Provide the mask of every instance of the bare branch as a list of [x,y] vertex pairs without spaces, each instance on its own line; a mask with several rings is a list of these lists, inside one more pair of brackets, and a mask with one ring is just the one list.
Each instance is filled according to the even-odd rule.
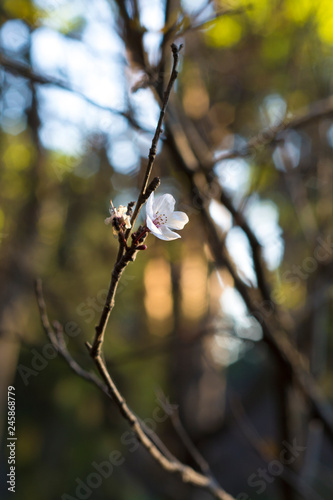
[[11,59],[0,53],[0,65],[5,69],[14,75],[18,75],[29,80],[34,83],[42,85],[53,85],[69,92],[74,93],[83,99],[89,104],[100,109],[126,118],[130,124],[134,128],[141,131],[150,133],[150,131],[143,128],[139,125],[129,111],[123,111],[99,104],[91,99],[82,92],[76,89],[71,88],[67,83],[62,80],[53,77],[42,75],[32,70],[32,68],[25,64]]
[[117,406],[123,418],[127,420],[138,440],[144,447],[155,461],[166,471],[170,473],[177,474],[181,478],[184,483],[188,483],[207,490],[216,498],[220,500],[234,500],[234,498],[217,485],[212,479],[202,474],[197,472],[189,466],[183,464],[176,459],[167,458],[147,435],[136,416],[130,409],[111,377],[100,355],[92,352],[92,346],[88,343],[85,344],[93,358],[98,370],[108,389],[109,394]]
[[[322,394],[314,379],[308,370],[305,361],[302,356],[291,342],[285,332],[277,328],[273,330],[267,319],[263,317],[261,322],[264,338],[275,355],[293,375],[297,384],[312,406],[315,414],[322,421],[329,436],[333,441],[333,413]],[[240,293],[250,313],[255,316],[257,309],[253,302],[249,289],[239,277],[234,268],[232,261],[225,248],[220,241],[213,222],[206,207],[202,206],[201,212],[208,235],[208,237],[212,251],[218,265],[222,264],[226,266],[233,278],[237,289]]]
[[43,294],[42,282],[39,278],[35,282],[35,291],[40,314],[41,322],[44,330],[46,334],[50,341],[53,345],[59,351],[58,345],[57,338],[50,324],[46,308],[46,306]]
[[[166,90],[165,90],[162,104],[159,118],[154,137],[153,138],[151,147],[149,152],[148,161],[141,190],[131,220],[131,224],[133,228],[141,208],[146,200],[146,192],[156,155],[158,142],[162,131],[162,126],[172,87],[178,75],[177,68],[179,60],[179,55],[182,45],[178,47],[174,44],[172,44],[173,64],[172,70]],[[126,236],[127,239],[130,231],[128,229]]]
[[231,199],[218,182],[216,176],[213,172],[207,173],[205,170],[206,179],[209,184],[212,184],[211,178],[213,179],[214,187],[213,191],[214,195],[214,198],[224,205],[230,213],[232,215],[234,224],[241,228],[247,237],[252,251],[253,262],[259,289],[264,300],[270,300],[270,294],[271,292],[269,284],[266,278],[267,269],[262,256],[262,247],[243,214],[241,211],[236,209]]
[[94,384],[107,395],[108,393],[106,387],[95,374],[88,372],[82,368],[80,366],[72,357],[69,352],[65,343],[63,328],[61,324],[57,321],[53,322],[54,331],[51,325],[48,316],[42,288],[42,281],[38,278],[35,283],[35,291],[40,314],[40,316],[43,328],[51,343],[60,355],[65,359],[72,370],[80,377]]
[[58,322],[54,322],[55,333],[50,324],[43,295],[41,280],[37,280],[35,288],[42,324],[45,331],[54,346],[67,362],[70,367],[77,375],[86,380],[93,383],[105,394],[112,399],[118,408],[121,414],[128,422],[132,428],[138,440],[146,449],[155,461],[167,472],[179,475],[183,482],[206,489],[218,500],[234,500],[234,498],[217,485],[215,480],[203,474],[197,472],[174,457],[156,435],[143,426],[137,416],[131,411],[123,397],[113,381],[100,354],[93,353],[93,347],[88,343],[86,343],[87,348],[95,363],[104,383],[101,382],[95,375],[83,370],[71,356],[68,351],[64,341],[62,325]]
[[236,149],[224,152],[215,157],[205,165],[205,168],[209,169],[213,167],[216,163],[224,160],[250,156],[255,153],[259,147],[265,147],[276,144],[284,139],[282,133],[292,129],[296,130],[302,128],[322,119],[332,117],[333,115],[333,96],[330,97],[323,99],[312,104],[307,108],[300,110],[295,117],[289,119],[285,119],[275,126],[262,131],[247,142],[247,144],[240,149]]
[[[120,279],[125,269],[129,263],[135,260],[135,257],[138,250],[138,242],[134,236],[131,247],[127,247],[125,252],[120,259],[116,261],[114,268],[112,272],[111,279],[107,296],[99,322],[95,329],[95,337],[93,343],[92,354],[97,356],[100,352],[104,338],[105,332],[110,314],[114,306],[116,292]],[[124,237],[122,230],[119,235],[119,240]]]
[[[323,423],[329,437],[333,440],[333,412],[323,396],[313,377],[308,371],[305,360],[280,327],[275,326],[273,330],[270,323],[264,316],[261,322],[264,338],[274,355],[293,376],[297,384],[310,403],[315,414]],[[180,167],[187,175],[191,184],[191,190],[196,200],[196,206],[200,208],[200,212],[207,235],[208,242],[217,265],[226,267],[234,280],[235,286],[241,295],[248,309],[249,313],[256,317],[257,308],[254,303],[252,296],[256,289],[252,289],[241,280],[235,268],[234,264],[218,234],[217,229],[210,215],[201,186],[197,179],[196,172],[203,169],[197,160],[195,168],[186,162],[187,153],[179,148],[181,143],[173,136],[172,128],[168,126],[168,143]],[[298,124],[305,123],[306,119],[298,120]],[[333,101],[331,104],[333,112]]]
[[[279,457],[271,451],[272,447],[259,435],[247,416],[240,400],[236,395],[233,395],[230,401],[231,411],[243,434],[251,446],[265,463],[270,463],[268,462],[279,460]],[[302,476],[296,474],[291,468],[286,466],[283,469],[281,473],[281,478],[284,482],[292,487],[298,493],[308,500],[324,500],[314,489],[309,486]]]
[[[36,280],[35,286],[37,299],[40,311],[40,315],[44,329],[56,350],[65,360],[71,369],[80,377],[94,384],[106,395],[111,399],[113,399],[106,385],[94,374],[88,372],[81,367],[74,359],[69,352],[65,343],[63,327],[58,321],[54,321],[53,324],[54,332],[49,321],[43,293],[41,280]],[[143,430],[150,440],[152,440],[158,449],[170,460],[175,461],[180,463],[171,453],[153,430],[149,429],[141,419],[138,419]]]
[[[140,239],[140,235],[136,238],[135,233],[132,234],[132,243],[131,247],[127,247],[127,242],[131,229],[127,229],[124,235],[122,231],[119,232],[119,250],[117,258],[112,274],[107,297],[105,303],[100,319],[99,323],[96,327],[92,350],[93,357],[98,355],[101,349],[108,320],[115,303],[115,296],[119,281],[123,272],[129,263],[134,260],[139,247],[138,242],[142,243],[142,239]],[[179,53],[182,47],[178,47],[172,43],[173,62],[173,66],[168,85],[165,92],[158,122],[150,150],[143,183],[131,220],[131,227],[133,228],[139,213],[143,205],[146,201],[148,192],[150,193],[158,187],[159,183],[159,179],[155,178],[148,187],[150,176],[156,155],[158,141],[162,132],[162,125],[166,109],[169,99],[172,87],[178,75],[177,69],[179,58]],[[139,228],[138,233],[141,233]]]
[[214,481],[215,479],[207,462],[193,443],[181,421],[178,408],[175,405],[165,404],[165,396],[162,391],[159,391],[158,398],[163,407],[164,411],[170,416],[172,425],[173,425],[174,429],[181,440],[184,446],[194,461],[198,466],[202,473],[209,477]]

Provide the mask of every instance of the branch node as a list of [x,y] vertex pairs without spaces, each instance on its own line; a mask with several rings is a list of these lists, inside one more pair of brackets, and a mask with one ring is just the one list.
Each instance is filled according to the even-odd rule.
[[145,202],[155,190],[159,187],[160,183],[160,179],[159,177],[155,177],[151,182],[143,195],[143,201]]
[[128,203],[127,208],[127,214],[130,218],[132,216],[133,210],[135,203],[135,201],[132,201]]
[[86,340],[85,345],[86,347],[89,352],[90,353],[92,349],[92,345],[87,341]]

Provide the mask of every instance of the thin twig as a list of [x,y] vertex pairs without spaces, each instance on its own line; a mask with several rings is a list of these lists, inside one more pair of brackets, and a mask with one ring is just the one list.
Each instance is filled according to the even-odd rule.
[[[292,343],[284,331],[277,328],[272,329],[269,321],[262,314],[262,319],[261,324],[264,338],[274,354],[293,375],[297,384],[312,406],[315,415],[322,421],[329,436],[333,442],[333,412],[323,396],[316,382],[307,368],[306,363],[301,354]],[[250,313],[255,317],[257,309],[253,302],[250,290],[239,277],[230,257],[225,247],[221,243],[216,228],[206,207],[202,205],[201,214],[203,218],[205,227],[207,231],[211,249],[218,265],[226,266],[232,277],[235,283],[235,286],[241,295]]]
[[148,427],[142,419],[137,417],[140,424],[146,434],[149,438],[151,440],[167,459],[178,462],[179,464],[181,463],[170,451],[167,447],[153,430]]
[[[152,142],[152,144],[149,152],[148,161],[141,190],[131,220],[132,228],[135,223],[141,208],[146,200],[145,196],[156,155],[158,142],[162,132],[162,126],[172,87],[178,75],[177,67],[179,60],[179,55],[182,45],[178,47],[174,44],[172,44],[173,64],[172,71],[170,77],[169,82],[165,91],[158,122]],[[131,230],[127,230],[126,237],[127,238]]]
[[[131,230],[129,228],[124,235],[122,231],[119,234],[119,250],[116,262],[113,269],[107,297],[105,303],[99,322],[95,329],[95,336],[91,353],[93,357],[98,355],[101,349],[109,317],[115,302],[115,296],[119,281],[123,272],[129,263],[134,260],[137,250],[137,246],[134,238],[129,249],[126,243]],[[179,58],[179,53],[182,46],[178,47],[172,43],[173,62],[173,66],[168,85],[165,92],[158,122],[149,153],[148,162],[143,183],[131,220],[131,227],[133,228],[141,208],[147,199],[147,194],[151,192],[157,188],[160,180],[156,177],[148,187],[149,180],[156,154],[157,146],[162,130],[162,124],[173,84],[178,76],[177,69]]]
[[243,8],[239,8],[237,9],[228,9],[220,10],[216,12],[202,21],[197,21],[201,14],[201,12],[197,13],[193,19],[193,22],[186,26],[181,30],[177,34],[178,37],[183,36],[189,31],[191,32],[207,27],[208,24],[218,20],[220,18],[226,16],[234,16],[243,14],[247,11]]
[[275,144],[282,140],[283,140],[282,133],[292,129],[296,130],[311,124],[317,121],[333,115],[333,96],[323,99],[312,104],[307,108],[299,110],[299,111],[295,117],[289,119],[285,119],[276,125],[260,132],[246,143],[247,144],[240,149],[236,149],[224,152],[218,155],[205,165],[206,169],[211,169],[216,163],[225,160],[250,156],[259,148]]
[[178,408],[176,405],[165,404],[165,396],[162,391],[159,391],[158,398],[165,412],[170,416],[171,422],[173,426],[175,431],[181,440],[184,446],[194,461],[198,466],[202,473],[210,478],[215,481],[215,479],[207,462],[196,447],[192,441],[181,421]]
[[85,343],[94,360],[98,370],[108,389],[110,395],[117,406],[123,418],[127,420],[138,440],[146,449],[154,460],[167,472],[179,475],[184,483],[188,483],[207,490],[216,498],[220,500],[234,500],[234,498],[217,485],[212,479],[196,471],[192,468],[180,462],[175,458],[171,459],[162,454],[158,447],[154,443],[147,435],[141,425],[138,419],[130,409],[111,377],[100,355],[92,355],[92,347],[89,343]]
[[56,347],[59,352],[59,348],[56,336],[51,326],[47,313],[46,306],[43,294],[42,283],[41,279],[36,279],[35,284],[35,290],[41,321],[44,330],[52,345]]
[[[194,486],[203,488],[210,492],[217,500],[236,500],[226,492],[211,478],[197,472],[190,467],[182,463],[176,458],[172,454],[153,431],[148,430],[130,409],[112,379],[100,354],[92,356],[104,383],[99,380],[96,376],[85,371],[72,358],[64,344],[63,335],[63,329],[59,322],[54,322],[55,334],[52,328],[49,321],[44,300],[41,281],[39,279],[36,283],[36,293],[42,324],[45,331],[54,346],[67,362],[71,369],[79,376],[90,382],[94,383],[102,392],[112,399],[118,408],[121,414],[128,422],[132,428],[138,440],[146,449],[155,461],[167,472],[179,475],[184,483],[192,484]],[[92,355],[92,347],[89,343],[85,343],[91,355]]]
[[111,275],[111,279],[107,296],[99,322],[95,329],[95,334],[91,356],[97,355],[100,353],[104,338],[105,332],[110,314],[115,304],[115,296],[119,281],[125,269],[129,263],[134,260],[138,250],[138,246],[135,241],[135,239],[133,239],[131,247],[127,248],[125,252],[119,260],[117,260]]
[[[271,451],[271,446],[261,437],[253,426],[245,412],[244,408],[239,397],[234,394],[230,399],[230,405],[232,413],[240,429],[251,446],[257,453],[264,462],[268,463],[272,461],[279,461],[279,457]],[[313,488],[308,485],[302,476],[298,475],[289,467],[285,466],[282,470],[281,475],[282,480],[305,498],[309,500],[324,500]]]
[[247,221],[242,212],[235,207],[231,199],[217,181],[217,176],[213,172],[207,173],[206,171],[206,179],[208,183],[214,182],[214,198],[224,205],[233,217],[234,224],[241,228],[247,237],[251,248],[253,260],[254,268],[256,275],[258,286],[264,300],[271,301],[271,291],[265,275],[267,271],[262,255],[262,247],[253,231]]
[[49,76],[42,75],[32,70],[32,68],[26,64],[11,59],[0,53],[0,65],[9,72],[15,75],[18,75],[29,80],[34,83],[42,85],[52,85],[77,95],[89,104],[100,109],[126,118],[130,124],[134,128],[141,131],[150,133],[150,131],[140,126],[133,117],[130,112],[123,111],[100,104],[91,99],[82,92],[69,86],[67,83],[62,80]]
[[72,370],[82,378],[94,384],[107,395],[108,392],[105,386],[96,375],[85,370],[73,359],[68,350],[64,340],[64,334],[62,325],[58,322],[53,323],[54,331],[51,325],[48,316],[42,288],[42,281],[38,278],[35,283],[35,291],[42,325],[45,332],[51,343],[58,353],[65,359]]
[[[74,359],[69,352],[65,343],[63,326],[58,321],[54,321],[53,324],[54,332],[51,326],[48,316],[43,293],[41,280],[36,280],[35,288],[37,300],[38,302],[40,315],[44,329],[52,344],[57,351],[65,360],[69,366],[77,375],[85,380],[90,382],[97,386],[100,390],[112,400],[113,399],[106,385],[94,374],[92,374],[83,369]],[[145,434],[149,437],[149,438],[168,459],[174,461],[178,460],[175,458],[153,430],[147,427],[143,421],[137,417]]]
[[[270,287],[266,278],[267,271],[262,256],[262,247],[247,221],[241,210],[236,208],[233,202],[218,181],[217,175],[213,169],[208,170],[205,163],[206,151],[202,152],[203,147],[198,146],[198,135],[192,124],[182,113],[178,121],[185,124],[180,128],[178,123],[167,120],[167,127],[169,143],[174,153],[178,151],[177,153],[180,163],[189,175],[192,176],[194,172],[200,174],[200,178],[204,176],[202,183],[206,181],[204,201],[208,202],[213,198],[224,205],[233,217],[233,223],[241,228],[247,237],[251,248],[254,267],[256,274],[258,286],[264,300],[270,300]],[[189,153],[193,153],[190,160]],[[178,114],[182,112],[179,109]]]
[[[333,411],[323,396],[316,382],[308,370],[304,359],[285,333],[277,325],[273,329],[268,318],[262,316],[261,323],[264,339],[277,359],[281,361],[285,367],[294,377],[296,383],[312,406],[314,414],[322,421],[329,437],[333,442]],[[195,195],[196,207],[199,208],[207,235],[209,245],[217,266],[225,266],[233,278],[237,290],[241,294],[250,314],[256,317],[257,309],[251,293],[256,291],[247,286],[240,277],[230,256],[218,233],[217,229],[210,215],[201,186],[196,177],[196,170],[201,167],[199,161],[194,169],[186,163],[186,152],[180,149],[180,141],[176,141],[170,127],[167,136],[169,145],[179,165],[188,176],[191,186],[191,192]],[[303,117],[294,122],[297,127],[309,122],[308,117]],[[319,110],[324,111],[320,105],[317,113],[312,115],[313,119],[319,117]],[[333,111],[333,96],[331,102],[331,114]]]

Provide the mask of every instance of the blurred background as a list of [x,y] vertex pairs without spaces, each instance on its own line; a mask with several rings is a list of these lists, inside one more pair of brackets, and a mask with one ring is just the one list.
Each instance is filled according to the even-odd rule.
[[[184,43],[179,70],[153,172],[162,178],[157,194],[172,193],[179,209],[188,213],[190,221],[181,232],[182,239],[166,243],[149,235],[148,246],[126,270],[119,287],[104,346],[110,370],[131,408],[158,434],[177,457],[198,468],[165,412],[165,400],[177,405],[183,425],[224,488],[240,500],[331,500],[333,492],[333,446],[330,434],[289,371],[277,360],[262,330],[262,316],[279,332],[280,327],[300,352],[327,405],[333,400],[333,294],[332,201],[333,179],[333,4],[327,0],[252,0],[215,0],[0,0],[0,374],[1,498],[12,498],[7,489],[7,386],[16,386],[16,497],[22,500],[52,500],[80,498],[137,500],[208,499],[210,494],[185,485],[158,468],[146,452],[137,446],[115,407],[93,387],[77,377],[52,349],[42,330],[34,293],[34,278],[42,278],[50,317],[63,323],[71,354],[85,369],[93,369],[83,342],[91,341],[106,295],[118,243],[105,223],[111,198],[115,206],[136,200],[159,112],[160,98],[171,68],[170,42]],[[121,463],[97,486],[81,485],[114,450]],[[296,443],[303,448],[289,465],[280,462],[281,452]],[[243,288],[253,294],[252,309],[244,300]],[[216,240],[227,253],[218,262]],[[236,272],[230,271],[229,256]]]

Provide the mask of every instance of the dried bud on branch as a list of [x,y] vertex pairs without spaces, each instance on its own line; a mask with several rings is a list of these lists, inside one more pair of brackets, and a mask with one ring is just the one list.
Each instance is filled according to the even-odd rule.
[[152,193],[159,187],[160,183],[160,179],[159,177],[155,177],[150,183],[146,190],[146,191],[143,196],[145,202],[148,198],[149,198]]

